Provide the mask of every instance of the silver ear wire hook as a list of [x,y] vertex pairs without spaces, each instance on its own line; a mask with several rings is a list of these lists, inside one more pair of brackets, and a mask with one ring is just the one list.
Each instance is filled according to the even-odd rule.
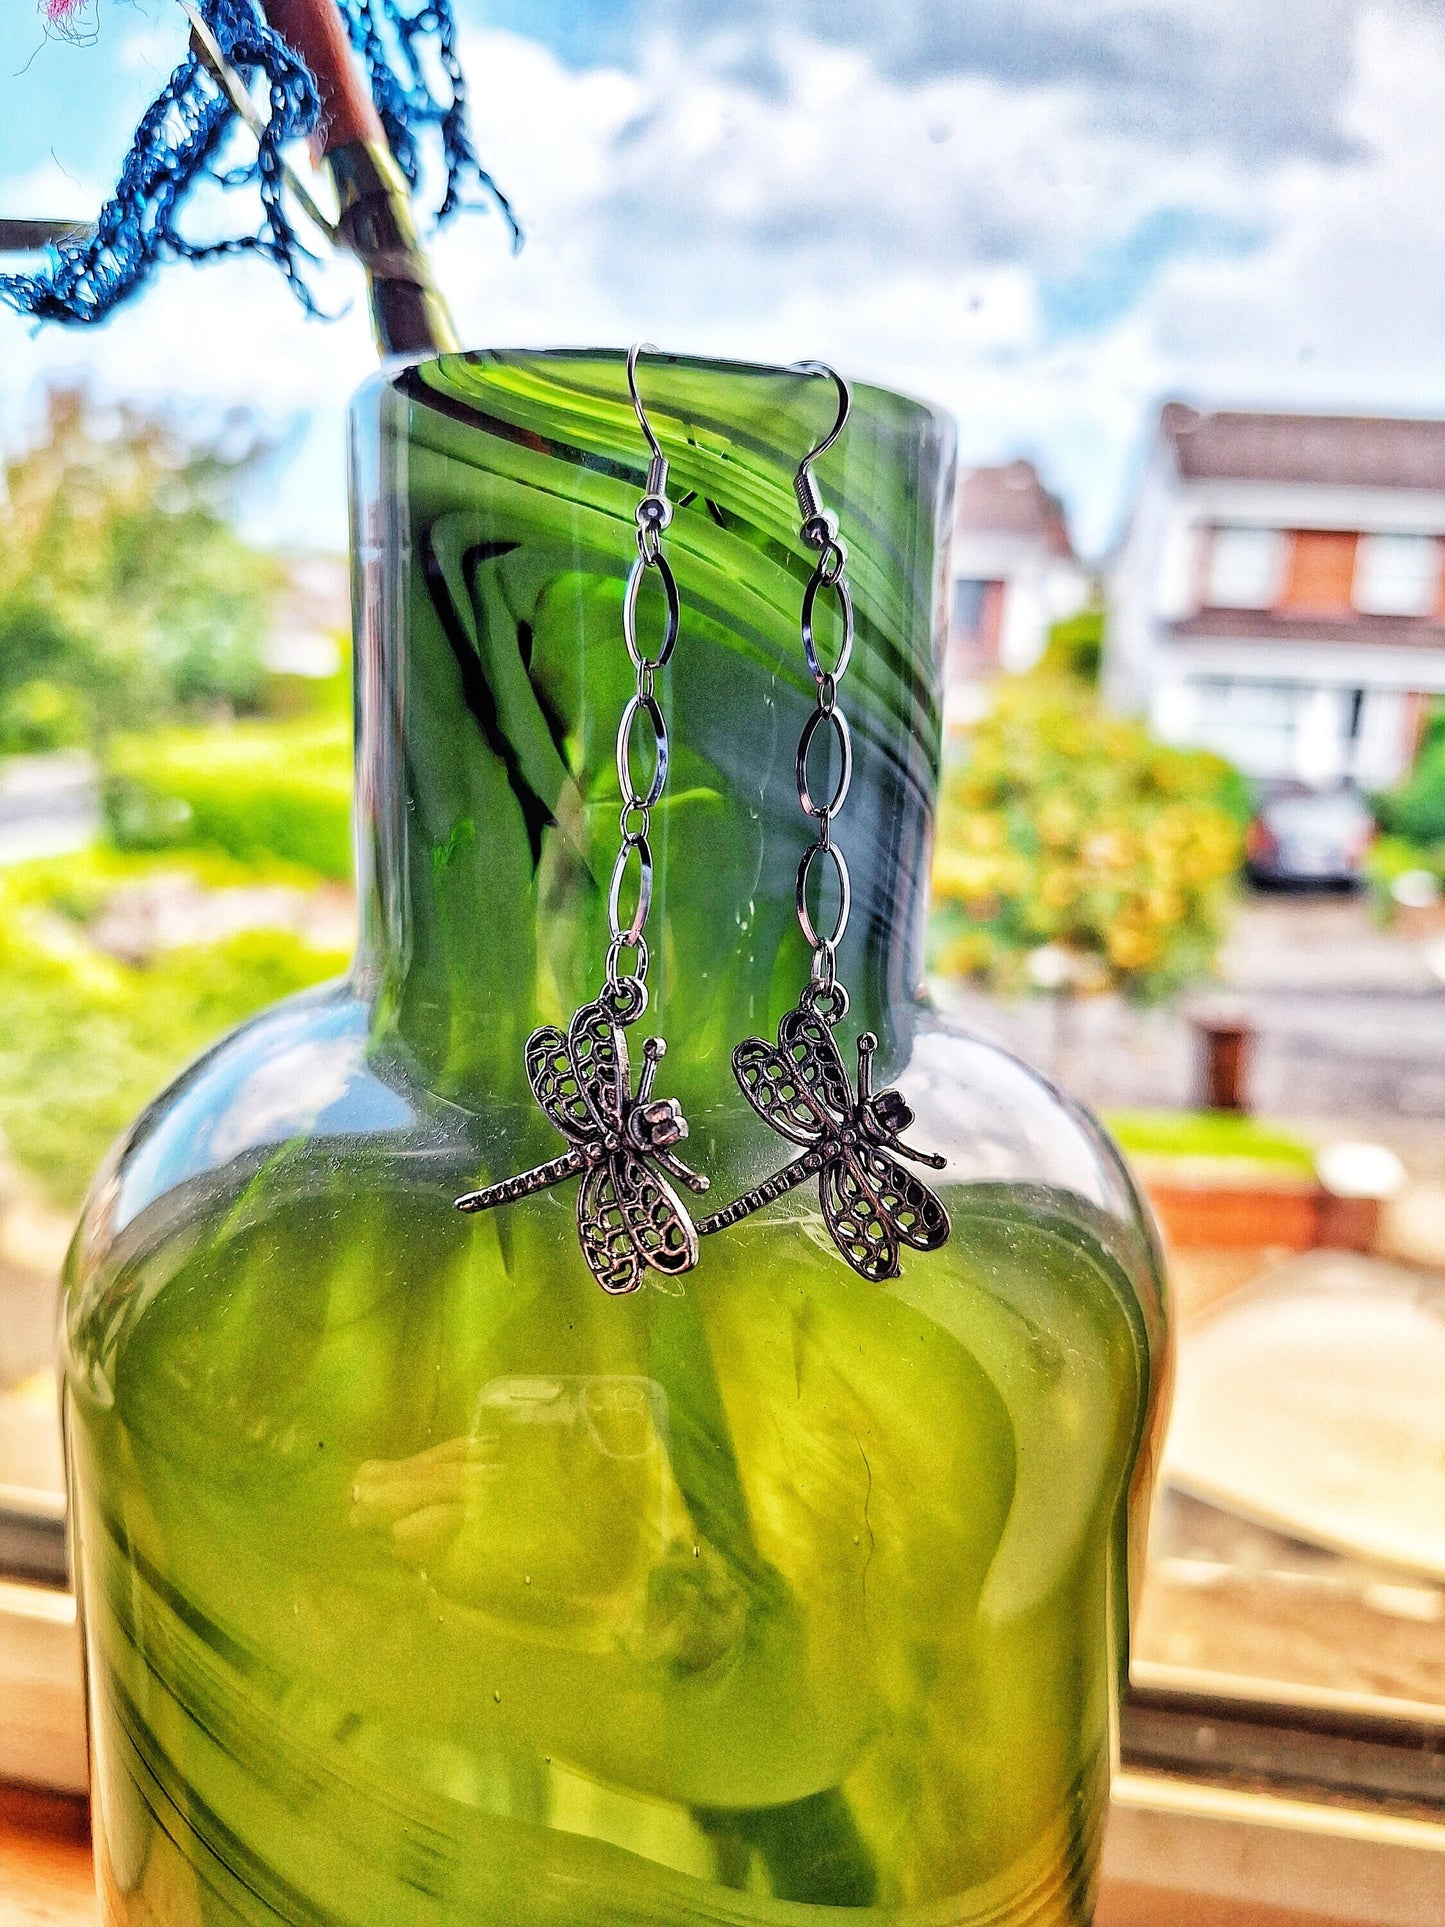
[[836,419],[829,433],[814,445],[798,464],[794,484],[795,495],[803,518],[803,536],[812,546],[822,548],[836,535],[836,521],[825,512],[812,467],[837,441],[848,421],[851,411],[851,387],[845,378],[829,364],[818,360],[805,360],[792,365],[797,373],[822,375],[831,379],[837,392],[838,404]]
[[638,528],[651,520],[660,529],[669,526],[672,513],[671,505],[667,498],[668,464],[648,418],[639,391],[636,374],[638,358],[642,352],[657,352],[653,344],[639,341],[634,343],[628,352],[626,370],[628,388],[638,423],[651,451],[645,495],[637,510]]

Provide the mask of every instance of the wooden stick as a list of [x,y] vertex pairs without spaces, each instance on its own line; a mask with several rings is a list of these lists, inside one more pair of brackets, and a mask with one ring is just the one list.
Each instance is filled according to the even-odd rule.
[[306,64],[315,79],[322,104],[322,120],[314,145],[318,157],[327,161],[341,211],[336,234],[365,267],[377,345],[384,357],[450,351],[458,346],[455,329],[420,242],[406,182],[394,160],[336,0],[260,0],[269,23]]
[[323,108],[323,120],[317,136],[317,150],[322,157],[336,148],[358,143],[381,143],[384,139],[381,123],[352,50],[340,12],[332,0],[261,0],[268,21],[309,68],[316,81]]

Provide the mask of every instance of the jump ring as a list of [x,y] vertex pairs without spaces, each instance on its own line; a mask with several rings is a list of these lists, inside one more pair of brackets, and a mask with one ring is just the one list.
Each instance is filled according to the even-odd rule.
[[[666,557],[659,549],[652,561],[640,554],[629,571],[623,605],[623,632],[629,656],[636,669],[660,669],[668,663],[675,647],[680,627],[680,602],[675,578]],[[656,656],[649,657],[641,653],[638,647],[636,628],[638,598],[643,577],[649,567],[656,569],[666,598],[666,621],[662,646]]]
[[[621,936],[610,941],[606,956],[606,981],[613,986],[631,981],[640,981],[646,976],[650,958],[650,951],[645,938],[639,938],[635,944],[630,944]],[[634,954],[634,968],[628,976],[622,976],[620,967],[623,956],[628,950]]]
[[635,947],[635,969],[630,975],[621,975],[620,967],[624,946],[615,939],[608,949],[606,964],[606,980],[601,996],[609,1012],[619,1023],[628,1024],[640,1017],[647,1007],[648,993],[645,981],[648,963],[648,949],[644,940]]
[[[806,849],[798,868],[795,893],[796,914],[804,938],[811,949],[833,948],[840,942],[847,925],[851,904],[851,884],[847,864],[840,849],[830,843],[827,847],[814,843]],[[821,936],[814,924],[807,902],[807,889],[811,870],[816,860],[824,854],[831,860],[838,888],[839,898],[833,929],[827,937]]]
[[825,546],[820,544],[823,549],[817,568],[821,580],[829,586],[835,585],[842,576],[847,560],[846,546],[833,533]]
[[[656,698],[650,691],[632,696],[624,710],[617,737],[616,754],[619,782],[625,805],[648,810],[657,804],[664,791],[669,766],[669,744],[666,724]],[[655,760],[651,781],[643,795],[638,793],[631,762],[633,728],[639,714],[645,715],[653,733]]]
[[816,1015],[831,1026],[841,1020],[849,1008],[849,995],[844,985],[835,981],[825,983],[814,977],[804,988],[800,1000],[804,1010]]
[[[803,600],[801,622],[801,634],[808,667],[816,680],[829,673],[836,681],[844,674],[851,656],[854,638],[854,615],[851,595],[846,580],[840,576],[830,581],[822,575],[821,561],[810,578]],[[818,594],[821,588],[831,588],[836,596],[843,623],[843,635],[836,660],[829,671],[825,671],[819,657],[813,630],[813,619]]]
[[[624,839],[614,864],[609,891],[608,906],[609,922],[614,940],[628,947],[636,947],[640,942],[650,909],[653,883],[653,860],[648,838],[644,835]],[[636,851],[638,858],[638,878],[637,899],[629,924],[624,928],[621,921],[621,895],[631,856]]]

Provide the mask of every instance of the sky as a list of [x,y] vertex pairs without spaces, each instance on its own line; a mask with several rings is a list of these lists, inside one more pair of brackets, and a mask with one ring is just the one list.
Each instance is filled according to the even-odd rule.
[[[782,362],[813,355],[952,408],[965,462],[1030,457],[1064,499],[1079,548],[1097,557],[1117,532],[1161,398],[1177,394],[1200,403],[1445,414],[1445,0],[860,0],[457,0],[478,145],[526,228],[519,254],[496,216],[466,216],[434,238],[433,254],[465,340],[480,345],[615,344],[643,336],[666,348]],[[319,293],[337,321],[308,320],[276,274],[254,261],[168,268],[135,303],[98,329],[61,331],[0,314],[0,440],[23,439],[45,381],[83,376],[101,393],[163,402],[203,419],[240,402],[259,411],[279,451],[242,512],[258,541],[333,547],[344,541],[343,421],[347,397],[375,366],[360,293],[346,265],[328,271]],[[86,45],[46,37],[35,0],[0,3],[0,215],[91,215],[111,182],[131,126],[183,49],[186,28],[176,0],[94,0]]]

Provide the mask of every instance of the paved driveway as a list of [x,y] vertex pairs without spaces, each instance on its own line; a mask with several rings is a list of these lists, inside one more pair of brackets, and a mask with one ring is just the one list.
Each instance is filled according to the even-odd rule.
[[970,987],[939,986],[940,1003],[970,1026],[990,1032],[1100,1108],[1177,1108],[1200,1101],[1199,1045],[1191,1017],[1224,1006],[1245,1016],[1257,1032],[1247,1091],[1252,1108],[1263,1115],[1370,1123],[1445,1120],[1445,934],[1425,930],[1411,935],[1377,929],[1363,898],[1264,897],[1246,899],[1221,962],[1220,982],[1175,1008],[1142,1011],[1111,997],[1058,1003],[1043,997],[1003,1006]]

